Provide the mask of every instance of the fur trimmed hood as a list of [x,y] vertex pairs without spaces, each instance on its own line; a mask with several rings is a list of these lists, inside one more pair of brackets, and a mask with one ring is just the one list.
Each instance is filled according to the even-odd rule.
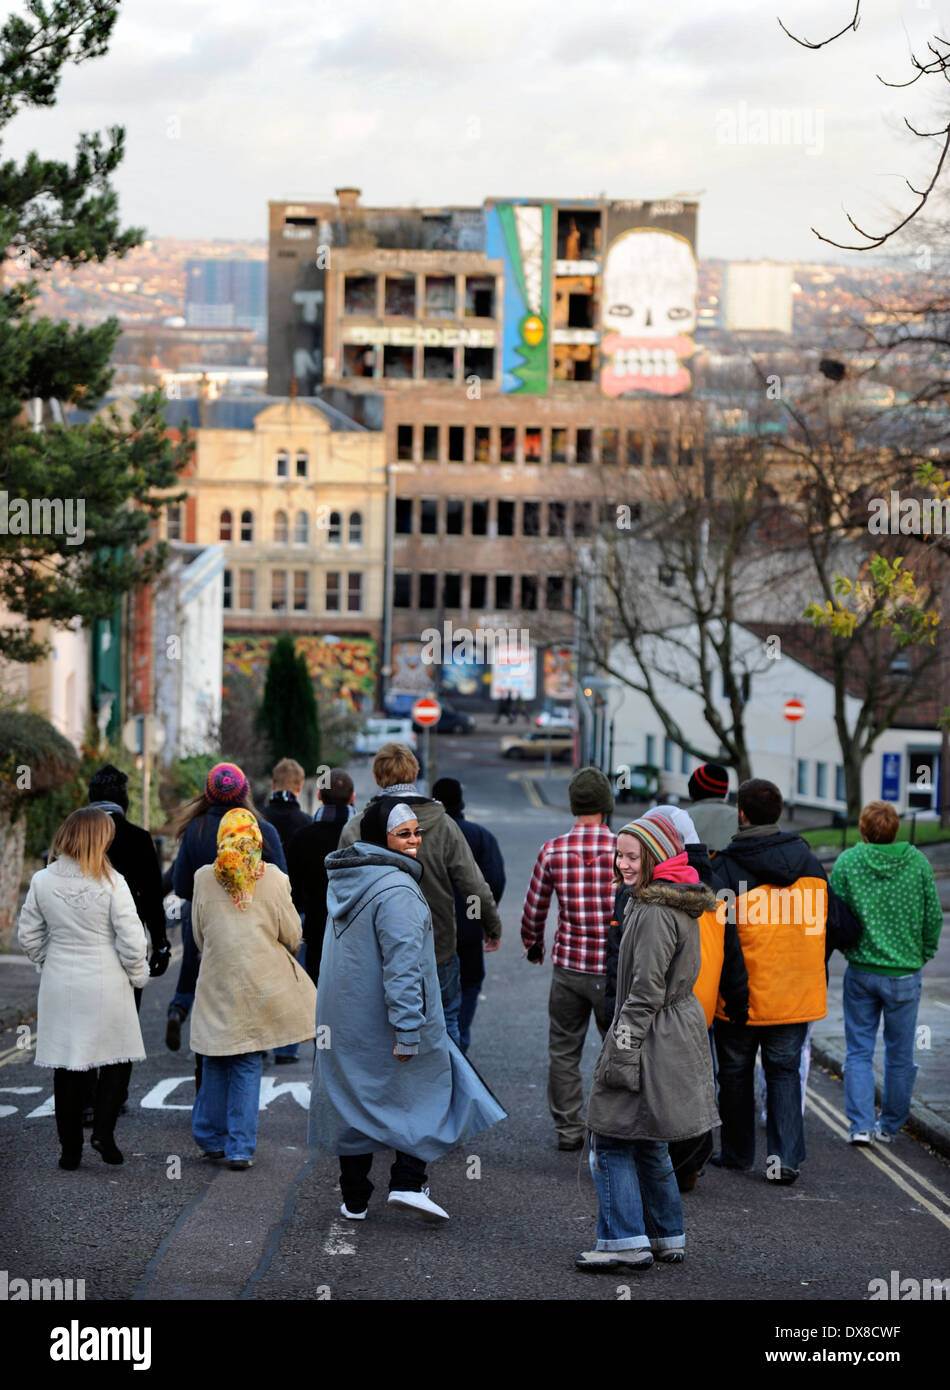
[[655,878],[631,900],[639,903],[656,905],[680,910],[697,919],[706,911],[715,911],[717,904],[716,895],[710,887],[702,882],[694,884],[682,884]]

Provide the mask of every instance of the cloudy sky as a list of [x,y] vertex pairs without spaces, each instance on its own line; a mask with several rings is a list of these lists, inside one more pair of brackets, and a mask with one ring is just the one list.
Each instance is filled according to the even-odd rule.
[[704,256],[842,259],[811,236],[809,226],[848,241],[844,208],[873,228],[887,226],[890,208],[909,206],[904,177],[929,180],[938,146],[906,134],[902,116],[929,130],[948,119],[934,82],[894,91],[875,78],[903,81],[910,75],[909,52],[950,27],[950,5],[940,0],[864,0],[861,26],[820,51],[807,51],[781,33],[776,13],[795,34],[817,41],[849,22],[854,0],[559,0],[283,0],[139,0],[125,0],[107,57],[65,71],[55,109],[23,111],[3,133],[3,156],[69,157],[77,134],[121,123],[127,131],[127,157],[114,179],[126,224],[145,225],[152,236],[266,237],[268,199],[330,197],[340,184],[356,184],[366,205],[480,203],[486,195],[650,197],[700,195],[699,252]]

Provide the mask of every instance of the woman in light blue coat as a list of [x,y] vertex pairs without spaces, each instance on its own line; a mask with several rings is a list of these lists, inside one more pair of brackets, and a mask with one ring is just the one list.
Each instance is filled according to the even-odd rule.
[[419,886],[423,870],[416,857],[422,834],[411,808],[394,796],[374,801],[363,817],[360,841],[326,856],[328,914],[316,1011],[317,1043],[311,1097],[309,1144],[340,1158],[343,1217],[364,1220],[373,1186],[368,1177],[375,1151],[396,1150],[390,1176],[389,1203],[431,1222],[448,1221],[448,1214],[431,1200],[426,1182],[426,1163],[438,1158],[464,1140],[505,1118],[506,1114],[446,1033],[434,949],[430,911]]

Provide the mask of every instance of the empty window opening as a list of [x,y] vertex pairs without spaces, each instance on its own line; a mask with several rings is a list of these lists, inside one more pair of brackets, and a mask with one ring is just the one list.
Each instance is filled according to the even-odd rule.
[[414,277],[399,277],[387,276],[385,280],[385,290],[384,311],[387,316],[394,316],[414,318],[416,314],[416,289]]
[[376,312],[376,276],[344,276],[344,316],[374,316]]
[[425,306],[426,318],[454,318],[456,314],[456,289],[455,278],[450,276],[427,276],[425,282]]
[[413,425],[402,424],[397,426],[397,459],[411,461],[413,457]]
[[467,276],[465,283],[465,317],[494,318],[494,300],[495,282],[493,277],[483,277]]
[[414,372],[414,349],[410,347],[386,345],[382,350],[383,354],[383,377],[393,379],[412,379]]
[[454,378],[455,370],[455,352],[453,348],[437,347],[424,347],[423,377],[427,379],[450,380]]

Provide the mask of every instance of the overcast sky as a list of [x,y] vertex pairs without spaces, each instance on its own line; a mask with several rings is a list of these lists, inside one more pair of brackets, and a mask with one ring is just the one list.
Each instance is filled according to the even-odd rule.
[[69,157],[77,134],[121,123],[127,131],[126,159],[114,178],[125,224],[145,225],[152,236],[266,237],[268,199],[330,197],[341,184],[356,184],[368,205],[478,203],[487,195],[650,197],[699,194],[699,253],[704,256],[842,259],[810,235],[809,226],[848,241],[843,208],[876,229],[887,224],[889,207],[909,206],[904,177],[930,179],[938,142],[915,140],[901,128],[905,112],[921,128],[934,129],[941,118],[935,82],[893,91],[874,77],[907,80],[911,48],[950,28],[950,6],[941,0],[864,0],[861,26],[820,51],[807,51],[781,33],[776,14],[796,33],[815,41],[848,23],[855,0],[559,0],[348,0],[343,4],[312,0],[181,0],[125,0],[107,56],[66,71],[53,110],[25,110],[3,133],[2,156]]

